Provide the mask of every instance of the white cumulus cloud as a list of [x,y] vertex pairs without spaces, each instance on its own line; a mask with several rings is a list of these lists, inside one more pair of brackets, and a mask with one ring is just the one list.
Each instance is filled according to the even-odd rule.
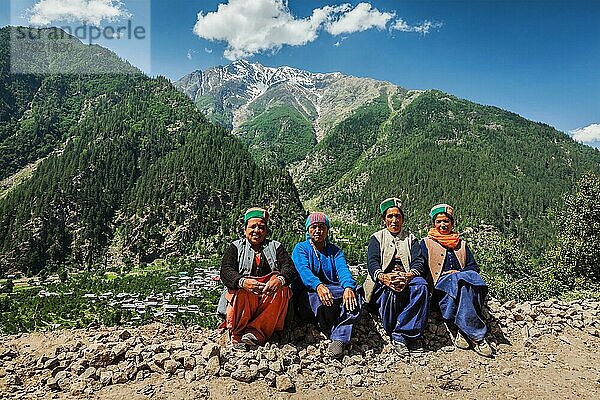
[[285,45],[300,46],[315,41],[323,30],[334,36],[364,31],[371,29],[391,29],[401,22],[402,31],[426,33],[437,24],[428,22],[418,26],[410,26],[401,20],[394,21],[396,11],[383,12],[366,2],[360,3],[353,8],[351,4],[329,5],[314,9],[309,17],[299,18],[293,15],[289,9],[287,0],[228,0],[228,2],[219,4],[216,11],[206,12],[201,10],[197,15],[197,20],[193,30],[196,35],[209,41],[224,41],[227,45],[223,55],[230,60],[236,60],[246,58],[258,53],[269,51],[275,52]]
[[336,19],[329,21],[326,25],[326,29],[330,34],[335,35],[346,33],[351,33],[363,31],[373,28],[384,29],[389,21],[395,16],[395,13],[381,12],[368,3],[359,3],[355,8],[342,14]]
[[582,128],[580,128],[570,131],[570,133],[573,139],[579,142],[586,143],[591,143],[596,141],[600,141],[600,124],[594,123]]
[[390,27],[391,30],[397,30],[403,32],[413,32],[420,33],[424,35],[429,33],[431,29],[438,29],[442,27],[443,23],[438,22],[426,21],[419,25],[410,25],[402,19],[397,19]]
[[123,17],[129,17],[130,15],[124,7],[121,0],[39,0],[29,11],[29,23],[36,25],[47,25],[57,21],[79,22],[83,22],[98,26],[103,20],[112,21],[117,20]]
[[284,45],[303,45],[316,39],[318,30],[334,9],[328,6],[313,10],[311,17],[302,19],[295,18],[290,12],[284,0],[231,0],[227,3],[218,5],[217,11],[205,14],[201,11],[197,17],[197,21],[194,27],[194,31],[198,36],[209,40],[226,41],[228,46],[224,53],[226,59],[234,60],[248,57],[259,52],[270,50],[277,50]]

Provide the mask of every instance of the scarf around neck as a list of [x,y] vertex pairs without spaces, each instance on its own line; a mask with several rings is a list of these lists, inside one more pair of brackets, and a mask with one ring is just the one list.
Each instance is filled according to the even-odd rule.
[[443,246],[450,249],[455,249],[458,245],[460,241],[458,233],[454,232],[447,234],[442,234],[435,228],[431,228],[428,232],[428,237],[434,240]]

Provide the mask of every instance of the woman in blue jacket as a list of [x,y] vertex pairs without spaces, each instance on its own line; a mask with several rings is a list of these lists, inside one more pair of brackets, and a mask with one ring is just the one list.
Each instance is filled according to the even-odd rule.
[[334,357],[342,357],[345,346],[350,343],[353,327],[360,317],[362,305],[361,297],[356,293],[357,287],[356,282],[352,276],[342,251],[328,240],[328,234],[330,227],[330,221],[324,213],[318,212],[309,215],[306,220],[307,240],[296,244],[292,253],[292,259],[301,279],[301,285],[294,290],[299,313],[306,319],[315,319],[320,330],[332,340],[328,348],[329,354]]

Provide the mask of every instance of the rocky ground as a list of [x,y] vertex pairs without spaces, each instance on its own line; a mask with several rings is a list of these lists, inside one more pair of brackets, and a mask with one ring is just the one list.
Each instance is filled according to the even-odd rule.
[[371,315],[366,315],[357,330],[351,347],[342,360],[333,360],[324,353],[328,343],[313,327],[293,324],[274,342],[255,349],[237,349],[227,345],[227,336],[223,332],[154,323],[137,328],[97,328],[85,330],[70,330],[3,336],[0,345],[0,398],[15,399],[128,399],[239,398],[284,398],[299,399],[312,397],[349,399],[357,397],[398,399],[453,398],[492,399],[500,398],[583,399],[600,399],[600,303],[588,301],[565,303],[555,301],[501,304],[491,299],[487,315],[491,342],[497,352],[493,359],[483,358],[472,351],[454,350],[445,327],[433,313],[424,340],[428,352],[402,359],[395,355],[387,338]]

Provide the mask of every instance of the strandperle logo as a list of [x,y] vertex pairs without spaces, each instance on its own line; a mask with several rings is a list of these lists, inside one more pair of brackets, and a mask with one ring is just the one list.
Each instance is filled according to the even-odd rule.
[[[95,43],[98,39],[103,38],[107,40],[117,40],[121,39],[134,40],[142,40],[146,39],[146,27],[138,25],[134,27],[132,21],[128,19],[127,23],[121,26],[108,26],[100,27],[84,24],[76,27],[66,26],[48,28],[49,32],[47,38],[53,40],[64,39],[69,36],[73,36],[89,44]],[[46,36],[42,34],[39,29],[32,27],[26,27],[18,26],[13,38],[19,40],[27,39],[32,40],[38,40]]]
[[[150,1],[130,0],[127,5],[135,4],[134,9],[125,11],[120,18],[100,18],[96,20],[75,22],[76,18],[65,15],[55,16],[56,21],[47,16],[32,16],[32,8],[25,8],[22,1],[12,0],[11,5],[11,32],[10,37],[11,59],[11,74],[95,74],[136,73],[140,71],[151,72],[150,62],[151,58],[150,19]],[[32,22],[27,25],[22,22]]]

